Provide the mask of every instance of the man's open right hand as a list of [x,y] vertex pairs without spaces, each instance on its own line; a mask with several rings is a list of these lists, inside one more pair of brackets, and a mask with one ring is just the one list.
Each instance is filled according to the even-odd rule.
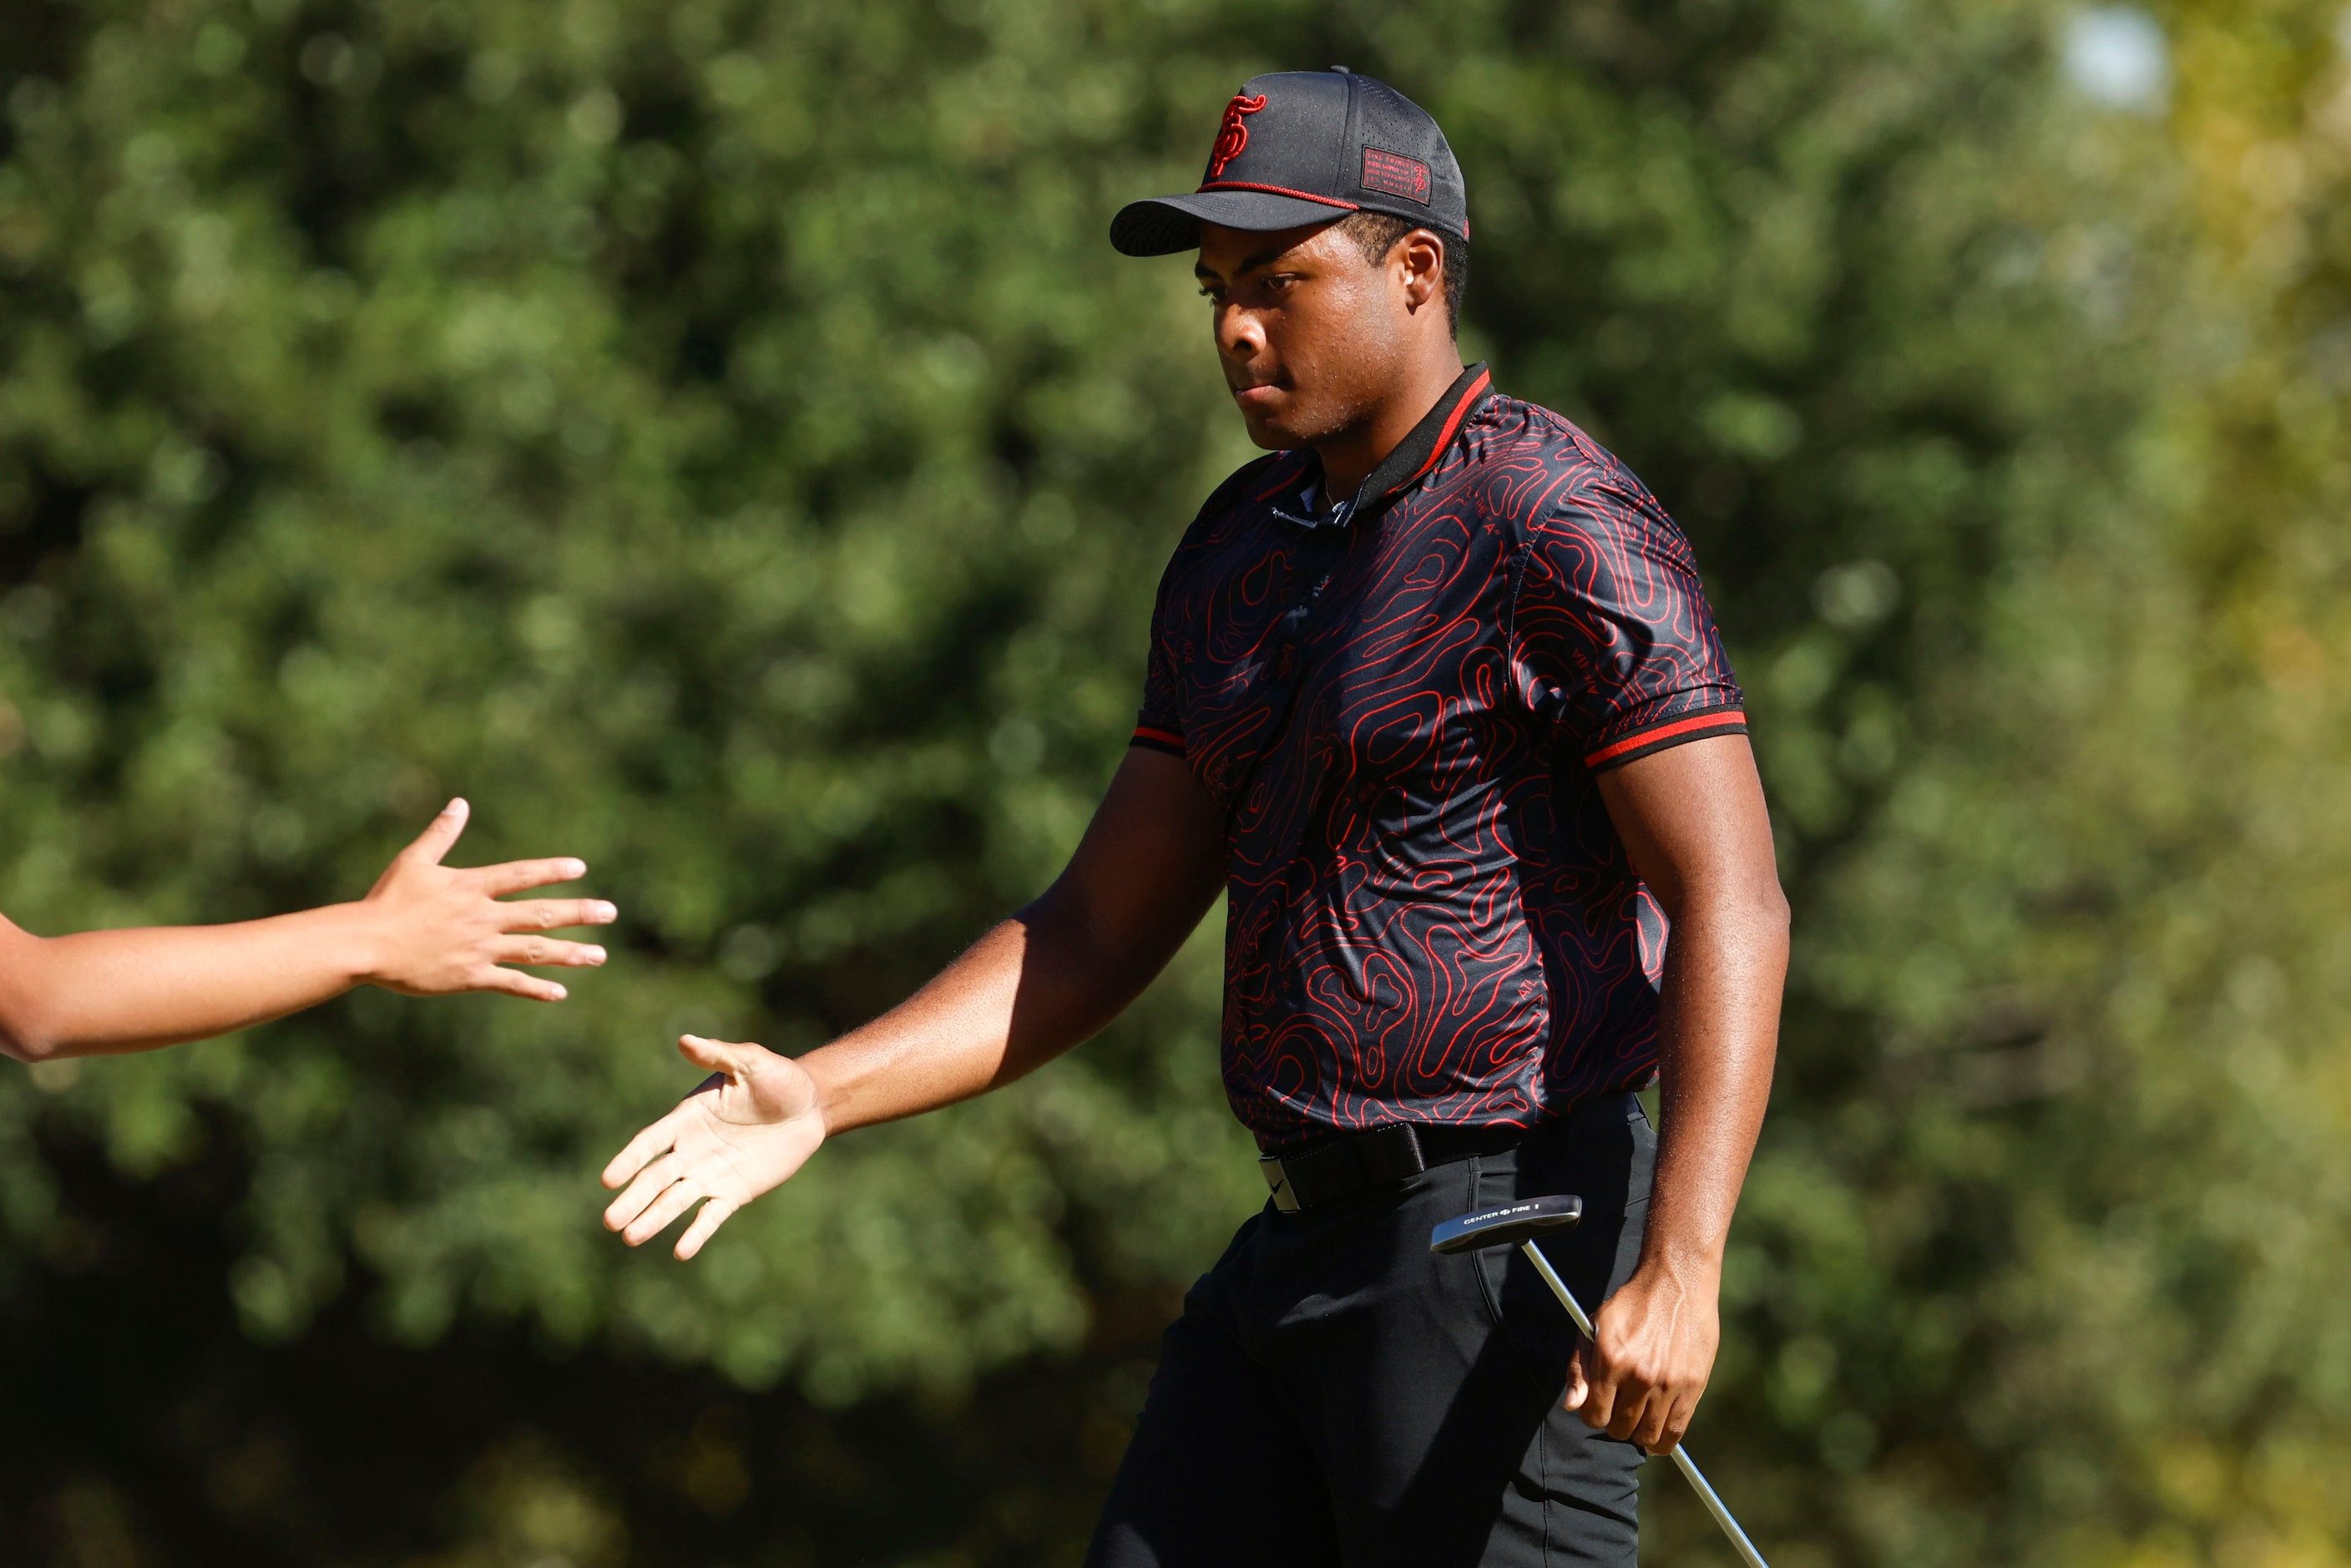
[[679,1260],[691,1259],[730,1214],[794,1175],[827,1135],[815,1082],[798,1062],[755,1044],[715,1041],[690,1035],[680,1038],[681,1054],[716,1074],[666,1115],[637,1134],[605,1168],[601,1179],[608,1189],[626,1186],[604,1211],[604,1223],[633,1247],[653,1238],[697,1204],[703,1206],[673,1249]]

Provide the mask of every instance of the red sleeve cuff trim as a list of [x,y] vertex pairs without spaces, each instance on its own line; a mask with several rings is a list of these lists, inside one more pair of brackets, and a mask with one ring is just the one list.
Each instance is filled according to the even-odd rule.
[[1149,726],[1138,726],[1134,732],[1130,745],[1158,750],[1180,757],[1185,755],[1184,739],[1180,733]]
[[1597,772],[1686,742],[1719,736],[1748,734],[1744,712],[1737,707],[1726,707],[1667,722],[1623,737],[1584,757],[1585,767]]

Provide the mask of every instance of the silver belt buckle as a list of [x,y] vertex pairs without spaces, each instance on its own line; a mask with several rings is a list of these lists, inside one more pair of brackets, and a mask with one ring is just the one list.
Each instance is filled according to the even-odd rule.
[[1268,1182],[1275,1206],[1280,1212],[1297,1212],[1301,1206],[1280,1159],[1273,1156],[1262,1156],[1259,1162],[1260,1170]]

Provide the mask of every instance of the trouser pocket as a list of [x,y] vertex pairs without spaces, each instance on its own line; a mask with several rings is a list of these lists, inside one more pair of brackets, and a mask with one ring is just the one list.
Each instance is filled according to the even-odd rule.
[[[1637,1101],[1628,1094],[1607,1096],[1505,1154],[1479,1157],[1471,1186],[1478,1207],[1524,1198],[1573,1193],[1583,1200],[1583,1218],[1573,1228],[1553,1233],[1540,1243],[1541,1249],[1587,1313],[1594,1313],[1636,1268],[1655,1163],[1656,1140]],[[1514,1347],[1543,1366],[1563,1370],[1578,1336],[1568,1313],[1520,1249],[1511,1246],[1477,1254],[1481,1286],[1492,1321]]]

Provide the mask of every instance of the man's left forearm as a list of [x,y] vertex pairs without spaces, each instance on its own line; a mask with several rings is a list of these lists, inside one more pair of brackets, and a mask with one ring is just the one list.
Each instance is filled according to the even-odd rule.
[[1657,1164],[1641,1265],[1719,1274],[1734,1209],[1764,1116],[1775,1060],[1779,1010],[1788,953],[1788,910],[1775,885],[1685,904],[1674,924],[1660,1000],[1660,1129]]
[[1659,1009],[1663,1125],[1641,1259],[1633,1277],[1596,1314],[1597,1343],[1581,1351],[1571,1371],[1565,1402],[1592,1424],[1660,1453],[1677,1443],[1709,1377],[1719,1336],[1719,1286],[1729,1228],[1768,1102],[1789,940],[1788,907],[1778,883],[1768,811],[1744,737],[1701,739],[1641,758],[1601,778],[1600,789],[1634,869],[1666,912],[1671,925]]
[[1776,1051],[1777,1015],[1787,950],[1787,921],[1775,884],[1768,897],[1685,901],[1674,925],[1661,999],[1661,1123],[1658,1155],[1639,1265],[1594,1321],[1600,1342],[1579,1354],[1564,1400],[1589,1422],[1658,1453],[1677,1445],[1709,1379],[1719,1339],[1719,1289],[1729,1228],[1764,1116]]

